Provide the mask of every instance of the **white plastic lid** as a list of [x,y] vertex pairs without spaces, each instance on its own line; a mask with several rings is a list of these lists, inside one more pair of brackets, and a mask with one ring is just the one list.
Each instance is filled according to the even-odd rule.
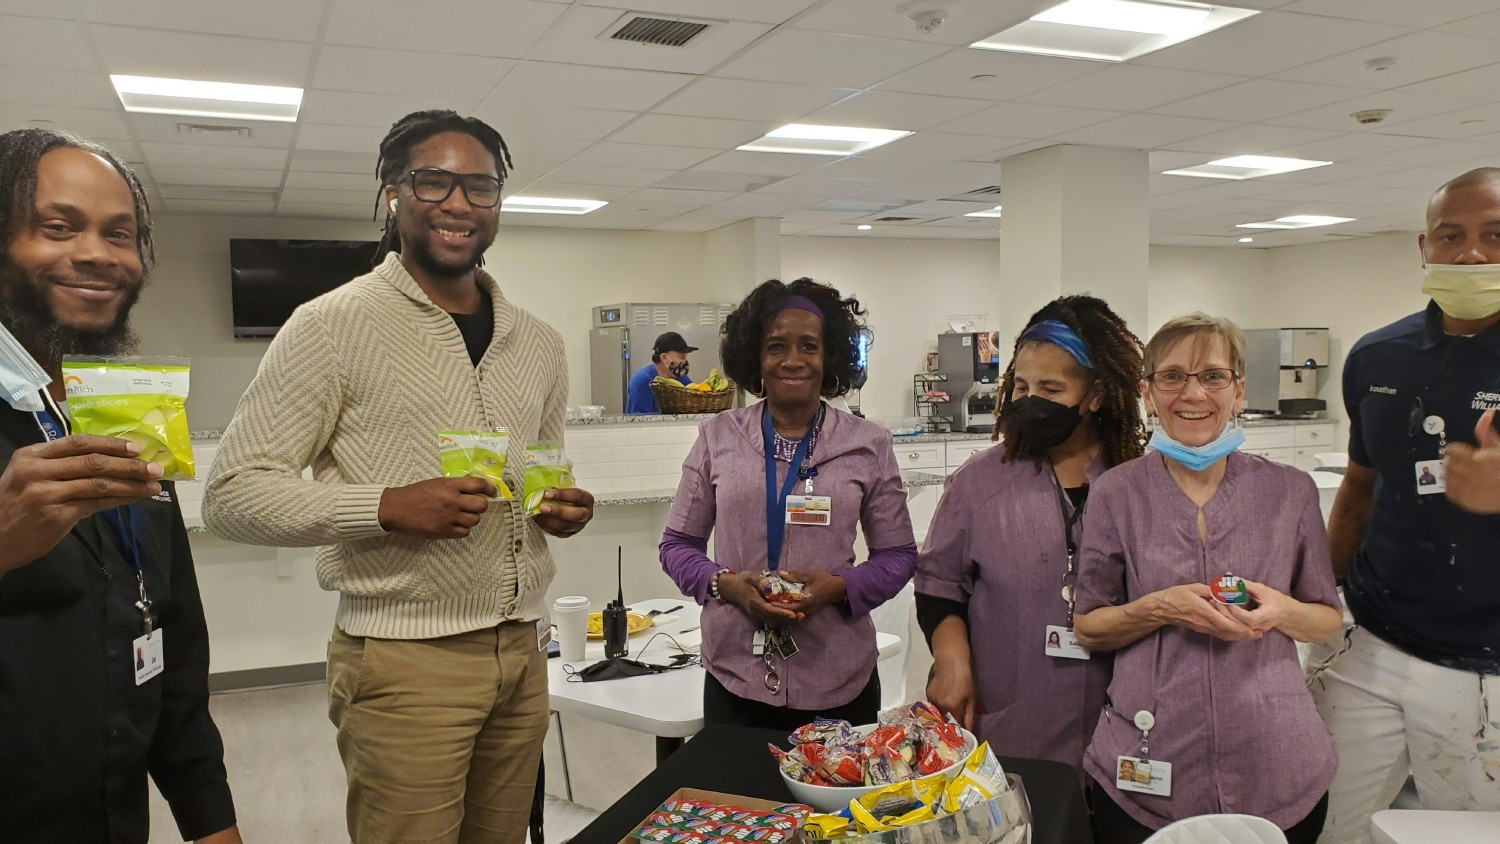
[[590,607],[590,600],[585,596],[562,596],[555,600],[553,606],[556,611],[568,611],[585,610]]

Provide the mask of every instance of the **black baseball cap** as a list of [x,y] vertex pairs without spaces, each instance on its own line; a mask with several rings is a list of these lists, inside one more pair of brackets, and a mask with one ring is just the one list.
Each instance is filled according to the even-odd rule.
[[698,350],[698,347],[689,346],[679,332],[666,332],[657,337],[653,346],[653,354],[658,355],[664,352],[671,352],[690,353]]

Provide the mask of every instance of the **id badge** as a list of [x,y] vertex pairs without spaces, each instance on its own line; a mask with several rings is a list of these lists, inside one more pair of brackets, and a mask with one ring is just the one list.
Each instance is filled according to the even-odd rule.
[[135,684],[139,686],[164,672],[163,630],[157,627],[149,633],[134,640],[132,644],[131,656],[134,666]]
[[1165,797],[1171,796],[1171,764],[1157,760],[1149,760],[1121,754],[1117,759],[1117,775],[1115,785],[1120,790]]
[[1090,653],[1079,644],[1074,631],[1066,627],[1049,624],[1046,628],[1045,653],[1052,657],[1086,660],[1090,659]]
[[1418,495],[1440,494],[1445,491],[1444,461],[1439,460],[1416,461],[1414,469],[1417,487]]
[[826,526],[831,524],[831,498],[827,496],[801,495],[788,495],[786,500],[785,521],[788,524]]
[[536,628],[537,648],[539,652],[545,651],[547,647],[552,641],[552,629],[549,617],[544,616],[536,622]]

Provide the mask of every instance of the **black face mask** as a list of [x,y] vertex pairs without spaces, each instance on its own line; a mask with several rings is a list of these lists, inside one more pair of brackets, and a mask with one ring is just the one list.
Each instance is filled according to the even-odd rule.
[[670,665],[654,665],[627,658],[617,658],[601,660],[577,671],[569,671],[570,666],[564,666],[569,681],[582,682],[591,682],[654,674],[685,667],[697,662],[697,654],[680,654],[672,657]]
[[672,375],[680,378],[688,375],[689,371],[689,363],[683,362],[685,363],[669,365],[668,369]]
[[1082,405],[1068,406],[1034,394],[1010,403],[1002,417],[1002,428],[1020,435],[1028,447],[1046,451],[1063,443],[1074,433],[1083,418],[1080,412]]

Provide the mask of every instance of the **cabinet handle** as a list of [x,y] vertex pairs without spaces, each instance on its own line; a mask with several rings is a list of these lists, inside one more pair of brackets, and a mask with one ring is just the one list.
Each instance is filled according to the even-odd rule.
[[912,459],[914,460],[920,458],[920,454],[916,452],[908,453],[908,459]]

